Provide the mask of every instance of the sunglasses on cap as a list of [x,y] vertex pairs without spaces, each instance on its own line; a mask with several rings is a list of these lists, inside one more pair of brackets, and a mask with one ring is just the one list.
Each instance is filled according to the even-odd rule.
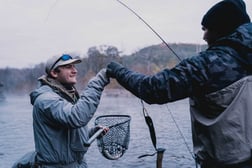
[[57,59],[50,69],[50,71],[55,68],[53,67],[61,60],[66,61],[72,59],[72,57],[70,55],[64,54],[58,59]]

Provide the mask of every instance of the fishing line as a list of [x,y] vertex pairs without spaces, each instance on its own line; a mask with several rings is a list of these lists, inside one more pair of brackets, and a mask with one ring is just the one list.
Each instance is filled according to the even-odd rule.
[[47,16],[45,20],[45,24],[46,23],[54,7],[55,7],[59,0],[56,0],[51,6],[48,12]]
[[185,145],[186,145],[187,149],[191,155],[194,160],[195,158],[195,157],[192,151],[191,151],[189,146],[188,143],[187,143],[185,138],[182,132],[175,119],[172,113],[167,104],[166,105],[167,111],[168,111],[172,119],[175,124],[176,128],[177,128],[179,133],[183,140]]
[[[159,37],[159,38],[167,47],[178,59],[179,61],[183,61],[182,60],[177,54],[168,44],[151,26],[138,14],[132,9],[127,5],[121,1],[119,0],[115,0],[118,2],[129,10],[136,16],[155,34]],[[185,138],[176,121],[172,113],[167,104],[166,103],[166,107],[171,116],[171,117],[177,128],[179,133],[182,138],[187,149],[191,155],[194,160],[195,158],[195,157],[192,151],[191,151],[189,146],[185,139]],[[145,119],[150,131],[152,141],[155,148],[156,150],[156,140],[154,128],[152,124],[153,124],[151,120],[149,121],[152,123],[148,123],[148,121],[146,119],[146,115],[147,113],[142,100],[141,99],[142,106],[144,113]],[[156,154],[154,153],[155,154],[150,154],[152,155]]]

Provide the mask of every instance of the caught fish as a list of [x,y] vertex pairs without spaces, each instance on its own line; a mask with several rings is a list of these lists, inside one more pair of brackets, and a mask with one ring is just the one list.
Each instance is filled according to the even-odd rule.
[[116,160],[120,158],[124,153],[126,149],[122,146],[118,144],[112,144],[109,146],[104,146],[103,150],[101,152],[105,158],[106,157],[108,159],[112,160]]

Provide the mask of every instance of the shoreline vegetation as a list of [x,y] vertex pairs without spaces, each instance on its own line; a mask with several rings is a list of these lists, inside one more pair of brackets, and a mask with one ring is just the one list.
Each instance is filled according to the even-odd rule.
[[4,90],[4,86],[3,83],[0,82],[0,102],[1,102],[5,101],[6,97],[5,99],[4,91],[3,88]]
[[[73,53],[67,53],[73,55],[73,57],[78,56],[82,61],[82,63],[76,65],[78,72],[76,88],[80,91],[85,88],[88,81],[100,71],[100,69],[105,68],[108,63],[112,61],[116,61],[133,70],[141,73],[148,74],[154,74],[165,68],[172,68],[180,61],[165,45],[161,43],[162,44],[153,45],[140,49],[134,53],[130,55],[123,55],[123,52],[119,51],[116,47],[112,46],[105,45],[90,47],[85,55],[81,54]],[[15,68],[9,68],[9,67],[2,69],[0,67],[0,82],[4,85],[1,87],[3,95],[21,95],[28,94],[37,87],[37,79],[41,76],[45,74],[45,63],[41,63],[31,67],[19,69]],[[171,43],[170,46],[176,53],[181,59],[191,57],[195,55],[206,47],[205,45],[185,43]],[[109,96],[131,96],[132,94],[128,92],[123,90],[116,81],[112,80],[111,81],[107,88],[105,88],[105,94]]]

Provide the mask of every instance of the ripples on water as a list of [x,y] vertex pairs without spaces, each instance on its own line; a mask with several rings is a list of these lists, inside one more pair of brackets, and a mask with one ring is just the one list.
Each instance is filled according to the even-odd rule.
[[[156,168],[156,156],[146,157],[139,159],[137,157],[144,154],[150,154],[154,152],[154,149],[151,141],[149,132],[142,113],[142,108],[139,99],[132,97],[106,97],[104,96],[93,119],[90,121],[90,126],[94,126],[94,120],[97,116],[111,114],[127,114],[131,116],[131,130],[129,148],[119,160],[106,160],[99,152],[96,142],[93,142],[86,155],[87,161],[90,168],[140,168]],[[171,111],[188,144],[191,151],[192,149],[189,108],[188,105],[188,99],[168,104],[168,109],[166,105],[145,105],[149,115],[153,121],[156,133],[157,141],[157,147],[166,149],[163,158],[163,168],[190,168],[195,167],[194,161],[178,131],[171,117],[169,110]],[[10,168],[14,162],[27,152],[32,151],[34,147],[32,127],[32,107],[29,102],[29,98],[27,94],[26,96],[21,97],[7,98],[6,102],[0,104],[0,168]]]

